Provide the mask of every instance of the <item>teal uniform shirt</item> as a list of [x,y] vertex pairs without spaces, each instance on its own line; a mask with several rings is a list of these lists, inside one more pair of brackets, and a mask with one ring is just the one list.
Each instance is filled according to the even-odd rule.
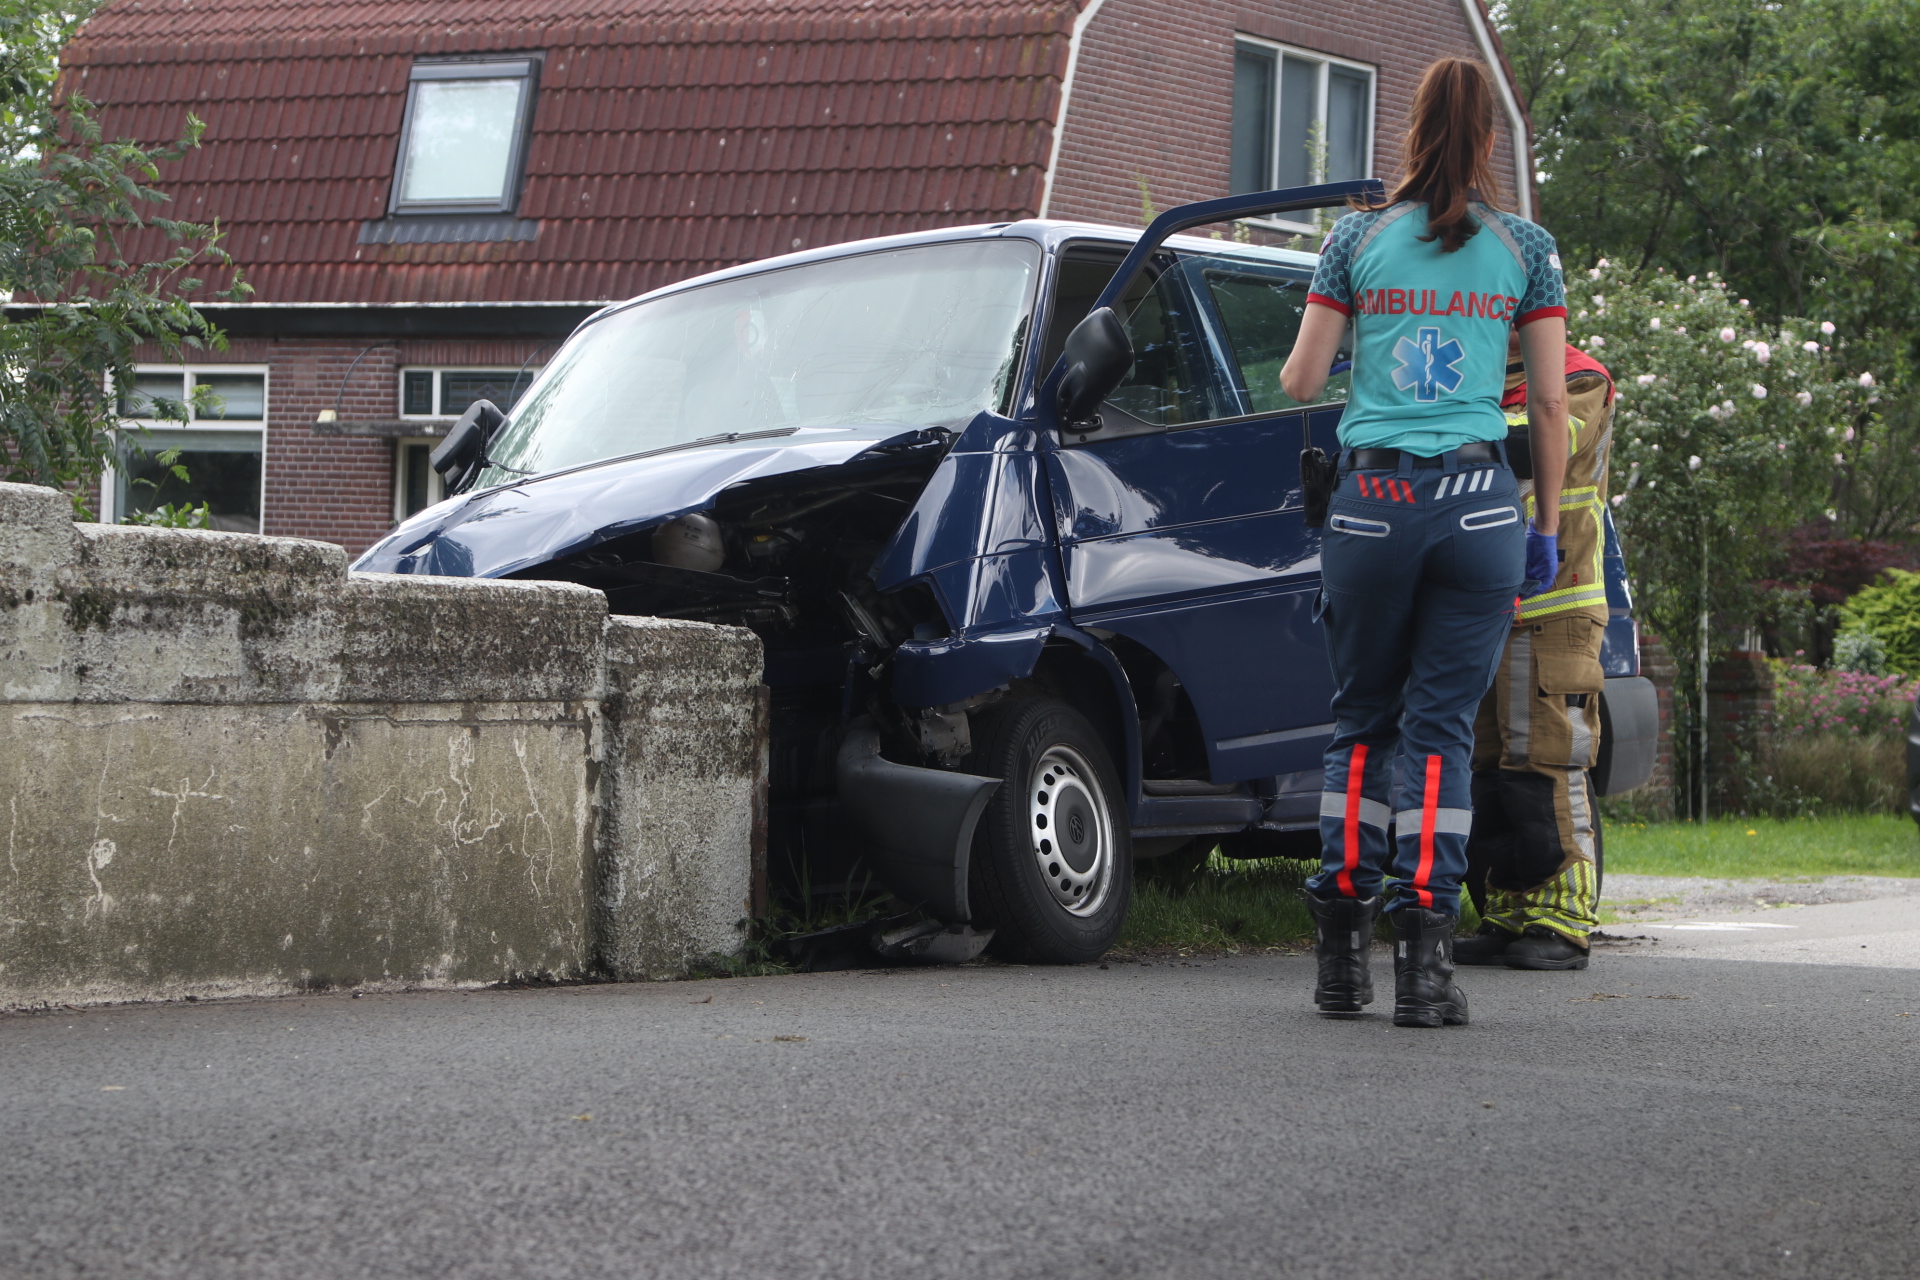
[[1308,298],[1354,318],[1352,393],[1337,434],[1341,446],[1359,448],[1395,448],[1433,457],[1470,442],[1504,439],[1508,428],[1502,407],[1509,331],[1534,319],[1567,315],[1561,267],[1553,237],[1539,225],[1476,202],[1469,207],[1480,228],[1456,252],[1444,252],[1438,240],[1420,241],[1427,231],[1426,203],[1408,200],[1383,209],[1350,213],[1336,222],[1325,243]]

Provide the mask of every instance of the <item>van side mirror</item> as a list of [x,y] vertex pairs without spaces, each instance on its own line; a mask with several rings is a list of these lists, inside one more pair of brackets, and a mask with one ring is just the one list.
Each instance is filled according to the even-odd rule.
[[1062,426],[1076,430],[1097,430],[1100,424],[1096,415],[1099,406],[1127,375],[1135,357],[1126,330],[1111,307],[1103,307],[1090,312],[1069,334],[1063,349],[1064,372],[1057,387],[1057,406]]
[[505,420],[505,415],[490,401],[482,399],[475,401],[449,431],[446,437],[429,455],[430,466],[442,476],[445,490],[449,495],[460,493],[470,485],[487,463],[486,450],[488,444]]

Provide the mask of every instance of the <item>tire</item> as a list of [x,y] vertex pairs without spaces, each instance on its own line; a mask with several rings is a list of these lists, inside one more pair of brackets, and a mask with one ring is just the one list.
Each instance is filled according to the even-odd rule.
[[[1084,717],[1064,702],[1041,695],[1015,696],[998,703],[977,719],[968,771],[1003,779],[981,819],[972,852],[969,887],[975,924],[993,928],[992,954],[1007,961],[1060,964],[1089,963],[1103,955],[1119,935],[1130,903],[1133,867],[1129,826],[1121,786],[1105,745]],[[1056,831],[1073,833],[1057,844]],[[1074,858],[1063,856],[1061,847],[1073,848]]]

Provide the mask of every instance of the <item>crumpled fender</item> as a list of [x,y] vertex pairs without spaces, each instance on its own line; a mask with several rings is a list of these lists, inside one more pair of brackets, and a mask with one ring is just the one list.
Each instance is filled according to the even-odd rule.
[[978,822],[1001,779],[898,764],[881,757],[878,732],[869,726],[856,726],[848,732],[836,761],[840,813],[862,844],[868,863],[885,886],[898,897],[953,925],[971,919],[968,885],[970,851]]

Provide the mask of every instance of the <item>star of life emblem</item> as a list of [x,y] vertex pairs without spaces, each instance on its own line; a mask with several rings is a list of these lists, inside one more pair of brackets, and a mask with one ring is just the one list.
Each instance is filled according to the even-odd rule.
[[1413,390],[1418,401],[1433,402],[1442,394],[1451,394],[1462,384],[1463,376],[1458,367],[1466,354],[1458,339],[1444,338],[1439,327],[1423,326],[1418,329],[1415,338],[1400,337],[1394,346],[1394,357],[1401,362],[1392,372],[1394,383],[1402,391]]

